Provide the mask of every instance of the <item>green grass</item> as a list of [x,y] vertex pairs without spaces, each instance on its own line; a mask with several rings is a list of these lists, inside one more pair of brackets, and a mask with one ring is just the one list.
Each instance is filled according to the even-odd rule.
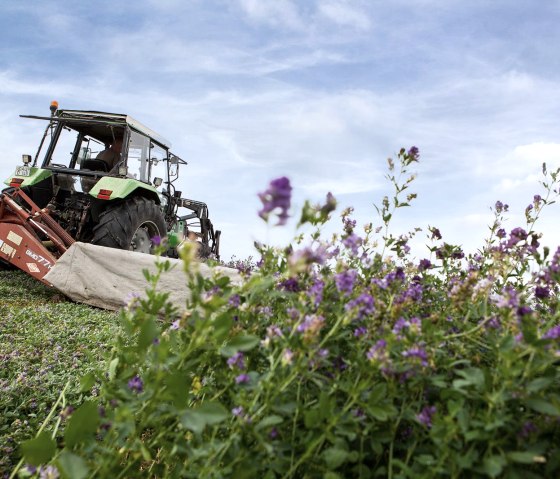
[[75,405],[80,402],[79,383],[81,376],[96,367],[103,359],[119,327],[118,314],[71,302],[55,290],[47,287],[22,272],[15,270],[4,270],[0,269],[0,475],[12,469],[19,459],[17,445],[23,440],[33,437],[67,382],[71,381],[66,396],[68,405]]

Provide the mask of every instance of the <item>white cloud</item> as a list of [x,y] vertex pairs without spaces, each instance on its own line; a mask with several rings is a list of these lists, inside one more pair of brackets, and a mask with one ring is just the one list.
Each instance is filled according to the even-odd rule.
[[334,23],[343,26],[348,26],[357,30],[366,31],[371,28],[371,22],[367,13],[351,5],[346,1],[339,1],[330,0],[328,1],[322,1],[318,2],[318,8],[321,15],[322,15]]
[[240,6],[252,21],[272,26],[277,26],[295,30],[301,30],[306,26],[298,11],[296,4],[289,0],[239,0]]

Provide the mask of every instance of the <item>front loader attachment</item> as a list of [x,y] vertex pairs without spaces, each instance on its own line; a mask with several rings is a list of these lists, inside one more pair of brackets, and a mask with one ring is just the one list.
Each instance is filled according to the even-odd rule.
[[49,284],[44,278],[62,254],[64,254],[69,246],[74,243],[74,239],[59,225],[50,216],[48,208],[41,209],[19,188],[14,189],[2,192],[0,198],[0,260],[13,265],[46,284]]

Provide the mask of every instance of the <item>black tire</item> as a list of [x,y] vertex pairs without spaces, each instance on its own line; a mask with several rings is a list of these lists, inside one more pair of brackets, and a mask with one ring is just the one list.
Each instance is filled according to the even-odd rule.
[[156,237],[165,238],[167,231],[164,216],[159,206],[154,202],[143,197],[134,197],[109,207],[100,215],[99,222],[93,229],[93,236],[91,243],[102,246],[126,250],[139,251],[145,253],[152,253],[154,246],[152,238]]

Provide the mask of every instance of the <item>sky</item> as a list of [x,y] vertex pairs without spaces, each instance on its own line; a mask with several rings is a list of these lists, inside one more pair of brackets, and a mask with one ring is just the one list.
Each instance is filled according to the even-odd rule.
[[[420,226],[413,252],[419,257],[426,256],[427,226],[439,227],[446,242],[462,245],[468,253],[482,246],[492,219],[491,207],[498,200],[511,205],[506,230],[525,225],[524,210],[536,194],[543,194],[541,164],[546,161],[549,170],[560,167],[560,55],[560,1],[452,0],[173,0],[98,1],[30,0],[23,2],[2,0],[0,8],[0,177],[8,178],[24,153],[35,154],[44,125],[37,121],[19,118],[19,114],[48,115],[50,100],[58,100],[60,108],[127,113],[171,141],[172,151],[190,163],[182,169],[179,187],[184,197],[207,202],[214,226],[222,231],[221,258],[255,256],[254,241],[285,245],[294,235],[299,212],[305,198],[319,203],[330,191],[340,203],[332,226],[338,228],[338,212],[351,205],[358,224],[380,224],[374,205],[392,190],[384,178],[388,157],[395,157],[401,147],[418,146],[421,160],[412,170],[418,175],[410,190],[419,196],[411,208],[398,210],[391,230],[398,235]],[[260,205],[257,193],[266,189],[270,179],[287,175],[293,187],[292,220],[284,227],[267,226],[257,215]],[[543,242],[554,247],[560,243],[559,206],[553,205],[545,209],[536,229],[544,233]]]

